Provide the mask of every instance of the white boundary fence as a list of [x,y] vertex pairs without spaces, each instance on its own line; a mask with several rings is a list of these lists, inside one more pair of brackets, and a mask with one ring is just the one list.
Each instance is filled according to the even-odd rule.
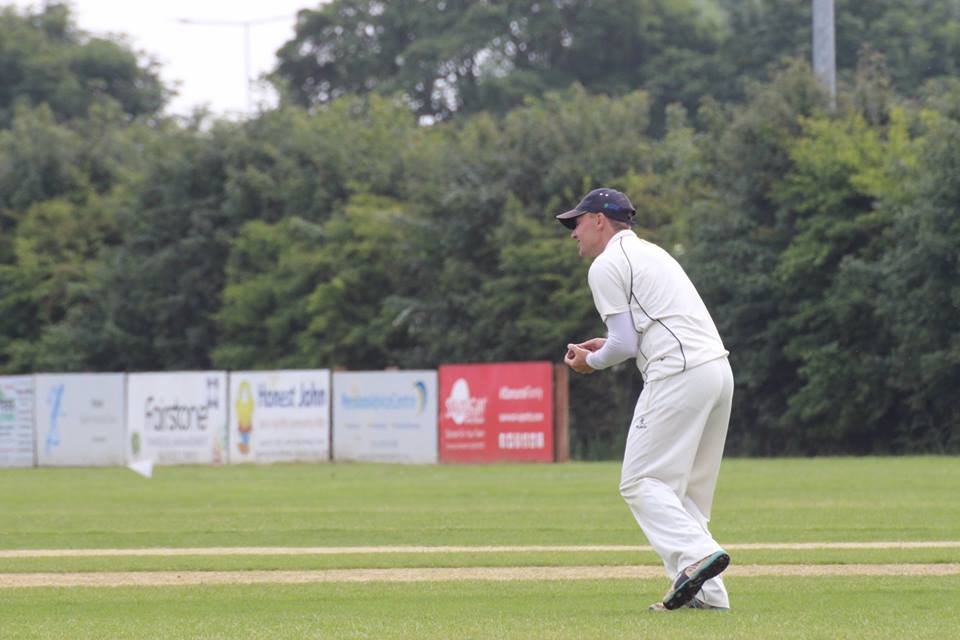
[[35,464],[34,441],[34,422],[33,381],[31,376],[0,376],[0,467],[29,467]]
[[436,371],[385,371],[381,372],[336,372],[333,377],[335,397],[333,405],[333,456],[335,460],[370,461],[408,463],[436,463],[438,459],[438,377]]
[[[122,373],[44,373],[32,375],[0,376],[0,467],[149,465],[353,461],[430,464],[439,461],[439,376],[437,370],[333,372],[327,369],[263,371],[201,371]],[[566,437],[565,424],[557,420],[558,435]]]
[[330,456],[330,370],[317,370],[244,371],[230,373],[229,463],[265,463],[301,461],[312,462],[328,461]]
[[34,412],[37,466],[104,466],[121,465],[125,463],[126,378],[124,374],[41,374],[34,377]]

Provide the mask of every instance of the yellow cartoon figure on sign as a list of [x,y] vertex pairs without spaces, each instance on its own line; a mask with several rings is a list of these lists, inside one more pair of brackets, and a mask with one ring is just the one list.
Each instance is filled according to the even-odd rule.
[[238,448],[241,454],[247,455],[250,450],[250,440],[253,427],[253,422],[254,400],[251,388],[249,382],[243,381],[239,387],[235,407],[238,419],[238,427],[239,435]]

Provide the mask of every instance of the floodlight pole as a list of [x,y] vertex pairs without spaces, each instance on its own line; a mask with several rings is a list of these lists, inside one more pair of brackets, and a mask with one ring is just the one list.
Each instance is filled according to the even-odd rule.
[[251,27],[271,23],[291,20],[291,16],[276,16],[267,18],[233,21],[209,20],[197,20],[184,18],[176,19],[179,23],[188,25],[222,27],[242,27],[244,42],[244,66],[246,82],[246,111],[249,116],[252,112],[251,87],[252,83],[251,72]]
[[813,68],[815,74],[825,88],[829,91],[831,108],[836,108],[836,77],[834,0],[812,0],[813,12]]

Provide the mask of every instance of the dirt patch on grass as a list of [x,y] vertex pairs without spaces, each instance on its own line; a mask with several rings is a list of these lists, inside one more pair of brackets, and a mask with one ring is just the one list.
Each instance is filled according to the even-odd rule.
[[[664,578],[660,567],[644,566],[579,566],[575,567],[499,567],[465,568],[348,569],[305,571],[182,571],[55,573],[34,573],[0,574],[0,588],[51,587],[112,587],[256,584],[297,584],[343,582],[431,582],[476,580],[483,581],[541,581]],[[783,576],[788,577],[851,576],[935,576],[960,575],[960,563],[946,564],[753,565],[733,566],[723,575],[731,577]]]

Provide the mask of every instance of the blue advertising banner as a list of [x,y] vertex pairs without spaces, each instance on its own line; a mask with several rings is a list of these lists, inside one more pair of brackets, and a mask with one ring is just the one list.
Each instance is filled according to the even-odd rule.
[[335,372],[333,378],[334,395],[333,412],[333,451],[335,460],[345,460],[408,463],[437,463],[437,371],[385,371],[380,372]]

